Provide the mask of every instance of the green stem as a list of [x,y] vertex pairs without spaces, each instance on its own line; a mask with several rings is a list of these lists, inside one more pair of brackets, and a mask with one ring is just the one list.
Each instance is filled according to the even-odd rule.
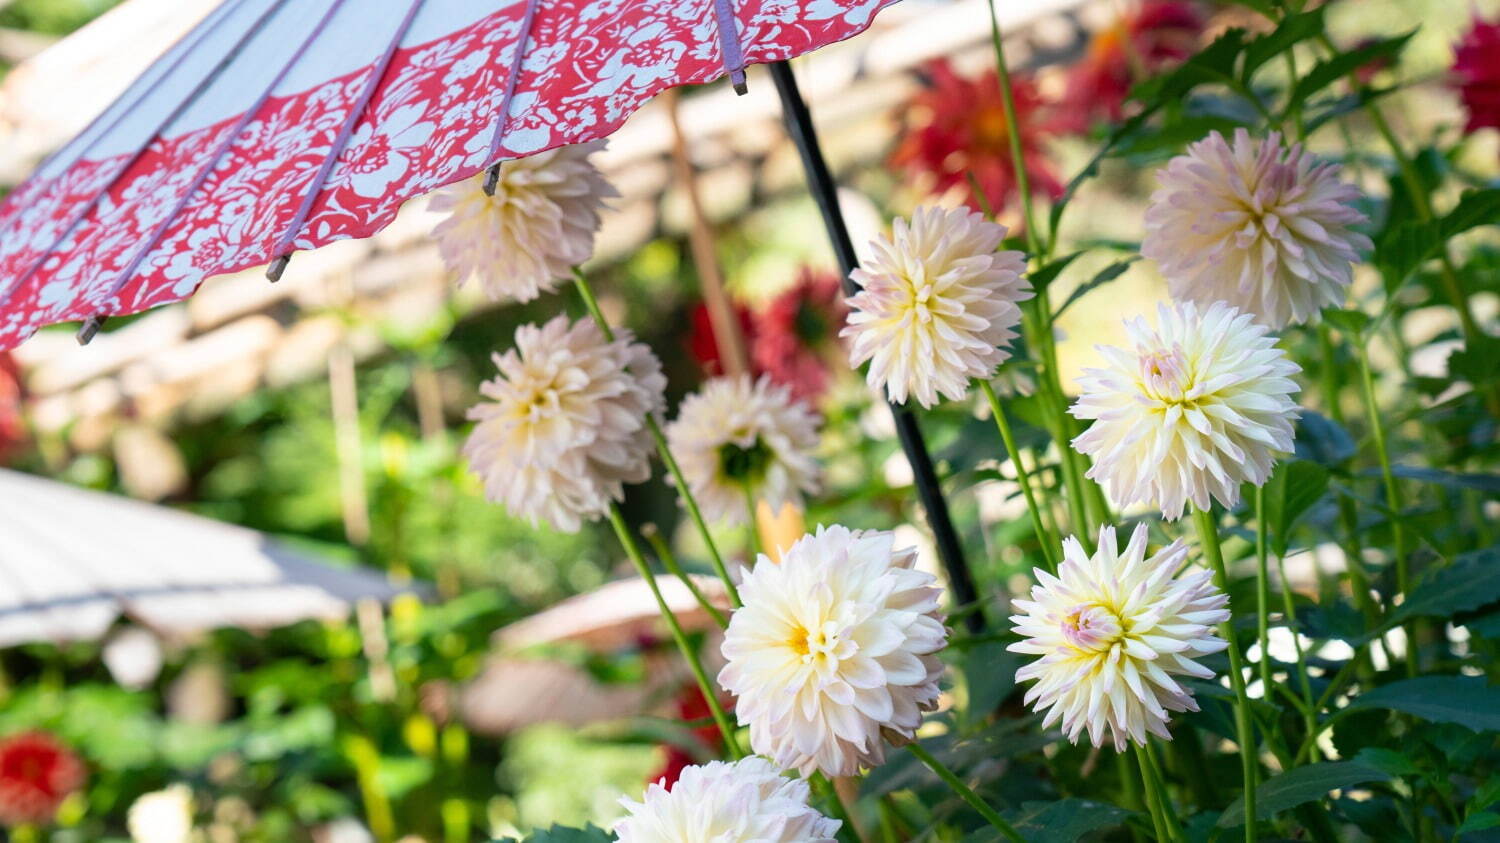
[[763,551],[758,528],[758,520],[757,501],[753,492],[747,483],[744,489],[747,508],[748,545],[752,564]]
[[[655,416],[649,413],[646,417],[646,423],[660,456],[672,477],[679,495],[705,544],[715,571],[724,584],[733,606],[737,608],[742,605],[737,589],[716,546],[711,533],[677,461],[671,452],[665,436]],[[607,340],[613,341],[615,335],[600,307],[589,283],[579,268],[575,266],[572,271],[575,287],[589,312]]]
[[1158,839],[1164,841],[1181,841],[1185,839],[1182,831],[1172,810],[1160,769],[1149,745],[1143,746],[1132,746],[1139,765],[1149,807],[1151,812]]
[[1046,529],[1041,518],[1041,510],[1032,485],[1029,474],[1022,461],[1010,424],[990,383],[982,378],[979,383],[989,405],[1010,460],[1015,469],[1018,481],[1026,501],[1033,528],[1051,572],[1055,574],[1058,568],[1057,551],[1057,541]]
[[721,629],[727,628],[728,621],[721,611],[709,601],[687,573],[683,569],[658,528],[653,524],[642,525],[641,531],[666,569],[680,580]]
[[[1362,397],[1373,442],[1382,475],[1393,538],[1398,593],[1405,596],[1409,590],[1408,549],[1404,530],[1400,520],[1403,509],[1402,494],[1393,472],[1384,427],[1375,398],[1373,378],[1369,365],[1367,350],[1357,338],[1352,344],[1359,365]],[[1408,677],[1416,676],[1417,659],[1416,642],[1413,624],[1409,621],[1402,626],[1406,637],[1406,653],[1405,664]]]
[[1291,630],[1300,688],[1306,705],[1302,710],[1304,717],[1304,726],[1307,733],[1311,734],[1316,728],[1316,709],[1304,651],[1300,641],[1294,600],[1285,570],[1284,558],[1278,555],[1277,562],[1283,610],[1288,626]]
[[727,749],[733,759],[744,757],[736,739],[734,729],[719,701],[717,694],[687,636],[673,612],[665,600],[634,536],[627,525],[617,504],[611,503],[609,511],[609,520],[621,545],[652,593],[662,615],[668,624],[675,642],[691,671],[722,735]]
[[1266,516],[1265,512],[1264,485],[1255,486],[1254,501],[1256,524],[1257,594],[1257,627],[1260,656],[1258,662],[1259,673],[1263,687],[1262,696],[1269,700],[1272,696],[1272,669],[1269,651],[1269,583]]
[[[1011,79],[1004,51],[1003,41],[994,0],[989,0],[988,6],[990,17],[993,49],[995,53],[998,79],[1009,146],[1016,185],[1022,208],[1025,231],[1029,250],[1033,256],[1040,257],[1044,248],[1035,221],[1028,174],[1025,164],[1020,128],[1015,106]],[[1004,203],[1004,197],[996,197],[997,202]]]
[[917,742],[907,743],[907,749],[949,786],[956,794],[973,808],[996,829],[1007,838],[1018,843],[1023,843],[1024,839],[1016,829],[941,762]]
[[[1219,624],[1220,635],[1227,641],[1231,686],[1235,696],[1235,717],[1237,738],[1242,765],[1243,796],[1245,811],[1245,841],[1255,843],[1256,812],[1255,807],[1255,792],[1258,776],[1255,741],[1250,716],[1249,700],[1246,693],[1242,659],[1234,633],[1231,618]],[[1216,584],[1224,594],[1229,595],[1229,582],[1214,518],[1210,511],[1195,508],[1193,516],[1205,556],[1210,564]]]

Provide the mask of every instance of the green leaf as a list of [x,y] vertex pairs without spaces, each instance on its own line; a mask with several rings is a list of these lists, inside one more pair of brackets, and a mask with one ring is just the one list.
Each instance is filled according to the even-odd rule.
[[965,712],[965,720],[970,723],[982,723],[1015,688],[1015,672],[1020,662],[1019,656],[1007,651],[1005,642],[996,641],[983,643],[973,647],[963,654],[961,665],[967,688],[967,708]]
[[1182,99],[1185,94],[1198,85],[1209,81],[1233,82],[1233,66],[1244,48],[1244,29],[1228,29],[1208,46],[1171,71],[1143,82],[1131,91],[1130,97],[1154,109],[1166,101]]
[[1360,337],[1371,321],[1369,315],[1357,310],[1341,309],[1330,308],[1323,311],[1323,316],[1329,324],[1355,339]]
[[1394,56],[1399,53],[1415,32],[1414,30],[1400,36],[1378,40],[1356,49],[1340,52],[1333,57],[1319,62],[1298,80],[1290,95],[1287,107],[1288,112],[1324,88],[1370,62]]
[[1266,485],[1265,494],[1266,517],[1273,551],[1278,556],[1285,555],[1289,544],[1289,534],[1296,521],[1325,494],[1329,481],[1329,471],[1321,465],[1310,461],[1293,459],[1284,461],[1278,465]]
[[1458,490],[1469,489],[1492,493],[1500,493],[1500,474],[1457,473],[1416,466],[1394,465],[1391,472],[1396,476],[1435,484]]
[[1392,776],[1417,776],[1422,773],[1414,761],[1404,754],[1391,749],[1379,747],[1365,747],[1359,751],[1353,760],[1384,771]]
[[1460,612],[1474,610],[1500,599],[1500,545],[1459,555],[1450,565],[1431,571],[1413,588],[1404,601],[1391,615],[1388,626],[1394,626],[1407,619],[1424,616],[1449,617]]
[[1314,411],[1303,410],[1296,425],[1295,449],[1298,458],[1311,461],[1326,467],[1336,467],[1352,457],[1356,450],[1353,440],[1345,429],[1337,423]]
[[1375,688],[1356,697],[1344,710],[1369,709],[1385,709],[1403,712],[1432,722],[1457,724],[1475,731],[1500,731],[1500,687],[1488,685],[1480,677],[1438,676],[1425,676],[1400,681]]
[[1040,292],[1048,287],[1066,267],[1079,257],[1085,254],[1086,250],[1081,250],[1053,260],[1029,274],[1027,278],[1035,291]]
[[1386,234],[1377,245],[1374,260],[1385,276],[1387,292],[1393,291],[1419,266],[1427,260],[1436,256],[1448,239],[1481,225],[1494,223],[1500,219],[1500,187],[1466,192],[1451,212],[1436,220],[1403,222]]
[[1316,36],[1323,31],[1323,9],[1320,7],[1310,12],[1287,15],[1273,31],[1250,41],[1244,49],[1244,63],[1239,77],[1248,84],[1258,69],[1266,62],[1300,42]]
[[1080,799],[1070,798],[1052,802],[1024,802],[1019,812],[1011,814],[1009,818],[1024,839],[1037,843],[1073,843],[1091,832],[1120,825],[1130,812],[1112,805]]
[[1164,151],[1176,152],[1187,144],[1204,138],[1212,132],[1217,131],[1226,136],[1232,136],[1234,129],[1246,126],[1243,121],[1221,115],[1200,114],[1186,116],[1170,121],[1159,127],[1145,128],[1124,139],[1112,152],[1117,156],[1144,156]]
[[[1267,819],[1282,811],[1322,798],[1330,791],[1390,778],[1388,774],[1380,769],[1357,761],[1341,761],[1317,763],[1295,768],[1277,775],[1262,783],[1256,790],[1256,817],[1262,819]],[[1244,797],[1240,797],[1225,810],[1218,822],[1218,827],[1229,828],[1244,825]]]
[[[548,829],[536,831],[524,838],[525,843],[609,843],[612,839],[610,834],[590,824],[583,829],[579,829],[555,825]],[[514,838],[504,838],[495,843],[521,843]]]
[[1455,834],[1458,835],[1482,831],[1500,826],[1500,814],[1488,811],[1481,811],[1467,816],[1464,821],[1456,830]]
[[1054,315],[1054,319],[1058,318],[1072,304],[1094,289],[1117,278],[1125,272],[1139,257],[1137,256],[1113,263],[1096,273],[1092,279],[1076,288],[1062,304]]

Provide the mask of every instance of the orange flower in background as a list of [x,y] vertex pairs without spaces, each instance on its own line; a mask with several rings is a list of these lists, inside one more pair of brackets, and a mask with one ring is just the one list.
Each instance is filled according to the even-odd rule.
[[38,824],[50,821],[63,799],[83,785],[85,773],[84,766],[76,755],[49,735],[41,732],[26,732],[9,736],[0,741],[0,824],[13,827],[24,824]]
[[802,267],[793,285],[770,301],[755,317],[751,355],[754,368],[789,388],[794,398],[814,406],[825,392],[832,375],[829,359],[838,342],[838,334],[847,312],[838,275],[832,272]]
[[1500,129],[1500,23],[1489,23],[1476,16],[1469,31],[1456,47],[1453,69],[1454,81],[1468,115],[1465,131],[1471,133],[1487,127]]
[[22,412],[23,400],[22,382],[19,368],[11,355],[5,352],[0,352],[0,464],[4,463],[26,440],[27,435]]
[[[929,63],[922,73],[927,83],[904,107],[902,137],[889,162],[908,180],[937,194],[960,187],[965,202],[974,210],[983,210],[968,181],[971,174],[993,211],[1006,207],[1017,192],[1017,178],[1012,162],[1009,133],[997,74],[993,69],[974,79],[958,75],[945,59]],[[1058,198],[1064,190],[1044,152],[1045,143],[1058,129],[1040,96],[1034,80],[1023,74],[1012,74],[1012,88],[1024,161],[1032,192]]]
[[1147,0],[1132,6],[1109,25],[1092,35],[1083,58],[1068,72],[1066,93],[1062,102],[1063,120],[1069,128],[1082,132],[1098,119],[1117,121],[1123,117],[1124,102],[1133,85],[1185,59],[1196,50],[1204,21],[1195,5],[1179,0]]

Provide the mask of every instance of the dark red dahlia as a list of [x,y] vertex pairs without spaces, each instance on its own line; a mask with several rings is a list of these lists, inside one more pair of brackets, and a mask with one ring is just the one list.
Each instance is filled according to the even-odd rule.
[[23,397],[20,371],[12,356],[5,352],[0,352],[0,465],[26,441],[26,431],[22,415]]
[[[1018,192],[998,75],[993,69],[975,79],[959,76],[945,59],[928,63],[923,74],[928,84],[904,106],[904,130],[889,162],[909,181],[939,194],[958,187],[967,204],[978,211],[983,205],[973,193],[969,180],[971,173],[992,210],[998,213]],[[1057,129],[1033,81],[1028,75],[1012,74],[1012,88],[1023,156],[1032,192],[1057,198],[1064,190],[1044,152],[1045,143]]]
[[648,779],[648,783],[660,782],[666,788],[670,790],[684,769],[698,762],[698,754],[706,749],[716,755],[722,748],[722,738],[716,724],[711,721],[712,713],[703,694],[696,684],[690,683],[683,688],[676,698],[675,705],[678,717],[686,723],[701,722],[706,723],[689,730],[699,746],[688,748],[669,743],[662,746],[667,754],[663,766]]
[[839,355],[838,336],[847,311],[838,276],[832,272],[803,267],[800,271],[796,283],[773,299],[755,317],[755,340],[752,346],[752,362],[757,371],[768,374],[773,380],[789,387],[794,397],[811,405],[816,403],[827,389],[835,359]]
[[1500,23],[1490,23],[1475,17],[1470,30],[1456,47],[1453,69],[1454,82],[1468,115],[1465,131],[1470,133],[1487,127],[1500,129]]
[[1060,120],[1071,130],[1085,130],[1097,119],[1117,121],[1122,118],[1126,98],[1133,85],[1185,59],[1195,51],[1205,22],[1195,5],[1179,0],[1147,0],[1130,8],[1111,24],[1093,35],[1082,58],[1069,71]]
[[82,785],[84,778],[84,767],[76,755],[49,735],[41,732],[26,732],[9,736],[0,741],[0,823],[10,826],[50,822],[62,800]]
[[[689,353],[700,366],[704,375],[710,377],[726,374],[712,320],[706,304],[700,302],[691,309],[689,330],[686,341]],[[755,325],[750,310],[736,304],[734,310],[741,334],[747,344],[751,343]]]

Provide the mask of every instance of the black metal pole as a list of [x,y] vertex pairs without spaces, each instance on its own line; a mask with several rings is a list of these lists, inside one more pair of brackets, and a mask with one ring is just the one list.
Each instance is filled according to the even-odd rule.
[[[799,151],[806,173],[810,191],[820,210],[842,272],[845,294],[851,296],[861,289],[849,276],[858,263],[838,202],[836,185],[823,157],[810,114],[787,62],[781,61],[767,64],[781,100],[785,126]],[[967,606],[978,601],[977,590],[939,485],[934,466],[913,413],[904,407],[889,403],[902,448],[913,470],[915,489],[928,518],[940,559],[945,569],[957,604]],[[976,607],[966,617],[968,628],[975,632],[982,631],[985,621],[982,610]]]

